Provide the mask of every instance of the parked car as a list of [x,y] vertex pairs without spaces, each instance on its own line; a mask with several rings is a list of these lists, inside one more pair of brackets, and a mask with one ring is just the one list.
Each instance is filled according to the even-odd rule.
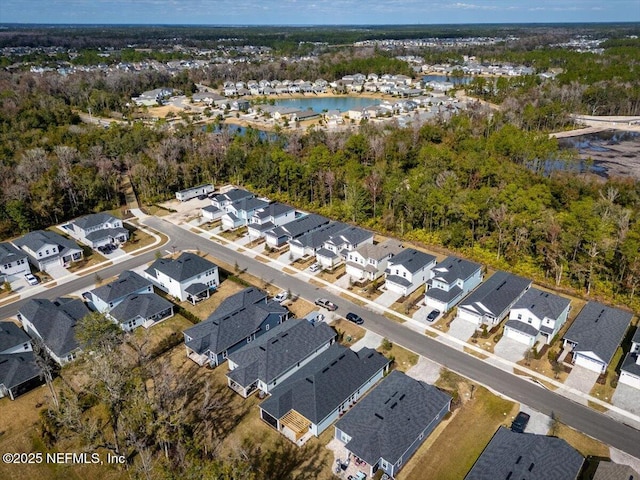
[[30,273],[26,273],[28,274],[25,274],[25,278],[28,284],[33,286],[39,284],[39,281],[37,277]]
[[511,431],[519,433],[523,433],[528,423],[530,418],[529,414],[523,412],[519,412],[513,421],[511,425]]
[[288,292],[283,290],[274,296],[273,300],[279,303],[281,303],[285,301],[288,297]]
[[207,195],[205,194],[201,194],[203,195],[199,195],[198,198],[197,196],[198,200],[203,200],[207,199]]
[[440,314],[440,311],[436,309],[434,309],[427,315],[426,320],[430,322],[434,321]]
[[325,308],[330,311],[334,311],[338,308],[336,304],[325,298],[319,298],[314,301],[315,305]]
[[346,318],[347,320],[356,324],[360,325],[364,323],[364,320],[358,315],[352,312],[348,312],[350,313],[347,313]]
[[321,269],[321,265],[317,262],[315,263],[313,263],[309,268],[310,271],[312,272],[316,272],[320,270]]

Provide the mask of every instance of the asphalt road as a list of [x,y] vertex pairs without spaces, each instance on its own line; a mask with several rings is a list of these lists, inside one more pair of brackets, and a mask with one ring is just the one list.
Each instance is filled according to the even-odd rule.
[[[554,414],[562,422],[626,453],[640,458],[640,432],[589,408],[585,407],[529,381],[517,377],[471,356],[442,344],[429,337],[418,335],[413,331],[380,315],[320,288],[290,276],[259,261],[252,259],[216,243],[209,241],[159,218],[150,217],[144,223],[170,236],[170,245],[175,245],[178,250],[191,249],[202,251],[232,265],[237,262],[238,266],[256,276],[311,301],[318,296],[329,298],[339,306],[338,313],[343,315],[352,310],[364,318],[366,328],[390,340],[432,360],[445,367],[548,415]],[[154,260],[156,249],[100,271],[100,275],[105,278]],[[53,298],[88,287],[94,283],[94,276],[90,275],[47,290],[41,297]],[[14,315],[24,300],[0,308],[0,318]]]

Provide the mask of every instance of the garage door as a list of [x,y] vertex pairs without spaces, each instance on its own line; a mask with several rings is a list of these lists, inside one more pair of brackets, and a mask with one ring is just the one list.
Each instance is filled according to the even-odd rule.
[[584,355],[577,354],[575,360],[575,364],[583,367],[598,373],[602,373],[604,370],[604,365],[600,362],[594,360],[588,357],[582,356]]
[[635,388],[640,389],[640,378],[636,376],[631,375],[623,371],[620,375],[619,382],[630,386]]
[[504,330],[504,335],[508,338],[512,339],[529,346],[529,347],[533,346],[534,338],[524,333],[506,326]]

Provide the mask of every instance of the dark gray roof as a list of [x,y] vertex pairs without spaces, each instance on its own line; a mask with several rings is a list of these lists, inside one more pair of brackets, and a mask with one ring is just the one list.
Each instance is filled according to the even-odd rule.
[[631,321],[633,314],[628,312],[591,301],[582,309],[566,333],[564,338],[575,344],[574,351],[579,352],[592,352],[604,362],[608,364],[614,356],[616,350],[620,344]]
[[502,271],[497,271],[465,299],[459,308],[468,308],[482,314],[488,313],[496,317],[502,313],[520,298],[520,297],[531,284],[531,280]]
[[[57,252],[49,256],[62,256],[67,255],[69,251],[75,250],[81,252],[82,250],[76,243],[54,232],[46,230],[39,230],[28,233],[14,242],[15,245],[21,248],[24,246],[35,252],[47,244],[52,245],[59,245],[61,252]],[[40,260],[48,257],[38,257],[38,260]]]
[[519,320],[513,319],[506,321],[505,326],[510,328],[521,332],[530,336],[535,337],[539,332],[539,330],[529,324]]
[[158,259],[145,271],[155,277],[155,270],[156,270],[180,282],[189,279],[218,267],[216,264],[198,255],[188,252],[183,252],[177,259],[163,258]]
[[24,352],[16,354],[0,354],[0,384],[4,385],[7,389],[11,389],[31,379],[39,377],[40,371],[35,361],[35,356],[33,352]]
[[64,357],[79,347],[78,343],[75,337],[75,329],[77,322],[90,313],[87,307],[80,299],[59,298],[52,302],[47,299],[30,299],[20,308],[19,313],[33,325],[45,345],[60,358]]
[[267,201],[253,197],[245,198],[239,200],[232,203],[230,206],[238,210],[248,211],[252,211],[261,208],[265,207],[269,204]]
[[278,202],[273,202],[254,214],[255,218],[264,219],[271,217],[275,217],[274,218],[291,211],[295,209],[288,205]]
[[454,256],[450,256],[432,268],[433,278],[447,284],[451,284],[456,282],[459,279],[465,280],[470,277],[481,268],[480,264],[466,260]]
[[640,343],[640,327],[638,327],[635,332],[632,338],[632,342],[636,343]]
[[357,245],[366,240],[373,237],[373,232],[354,226],[347,226],[346,228],[332,235],[327,242],[337,246],[341,246],[346,243]]
[[223,212],[219,208],[213,205],[207,205],[209,206],[202,207],[201,210],[202,210],[213,213],[219,212]]
[[193,295],[197,295],[205,291],[209,288],[207,285],[197,282],[199,283],[194,283],[188,286],[185,290],[186,293]]
[[218,201],[233,203],[244,198],[254,197],[254,194],[243,189],[235,188],[227,192],[219,194],[214,197]]
[[[388,240],[383,243],[373,244],[366,243],[357,247],[355,251],[359,253],[363,258],[367,259],[372,258],[378,261],[390,255],[392,256],[400,252],[402,248],[398,243],[392,240]],[[361,265],[353,263],[355,265]]]
[[538,318],[542,320],[546,317],[555,320],[562,314],[570,304],[570,300],[560,296],[534,288],[530,288],[512,307],[514,309],[519,308],[528,310],[534,314]]
[[172,303],[160,296],[154,293],[147,293],[143,294],[134,294],[127,297],[109,312],[109,315],[121,323],[125,323],[139,316],[145,319],[149,318],[154,315],[158,314],[172,307]]
[[284,237],[288,237],[291,239],[297,238],[330,222],[329,219],[325,217],[315,214],[310,214],[303,217],[298,218],[276,228],[267,233],[277,238]]
[[328,249],[324,248],[321,248],[316,251],[316,255],[321,256],[327,258],[334,258],[338,257],[338,254]]
[[305,359],[336,336],[335,330],[325,323],[319,323],[312,325],[308,320],[288,320],[274,328],[229,356],[229,360],[237,364],[237,368],[226,375],[241,385],[246,387],[258,379],[268,384],[287,371],[297,363]]
[[407,279],[398,275],[391,275],[387,276],[386,281],[392,283],[400,285],[406,287],[410,286],[412,283]]
[[81,217],[73,221],[72,223],[80,228],[85,230],[109,222],[109,223],[116,219],[113,215],[103,212],[101,213],[92,214]]
[[600,461],[593,477],[593,480],[636,480],[640,479],[640,474],[629,466],[615,463],[610,461]]
[[26,258],[27,255],[13,245],[5,242],[0,244],[0,265],[10,263],[20,259]]
[[523,480],[573,480],[578,477],[584,461],[583,457],[563,439],[541,435],[522,433],[516,433],[504,427],[500,427],[465,478],[465,480],[494,480],[498,479]]
[[86,239],[91,241],[95,241],[110,237],[116,237],[122,235],[128,236],[129,234],[128,230],[122,227],[118,227],[116,228],[110,228],[97,230],[90,233],[86,235]]
[[394,465],[419,436],[436,418],[443,408],[449,404],[451,397],[433,386],[414,379],[396,370],[391,373],[363,399],[337,422],[336,427],[349,435],[352,439],[345,445],[348,450],[371,465],[376,465],[381,457]]
[[123,271],[116,280],[97,288],[91,291],[92,295],[100,299],[106,303],[112,302],[134,293],[145,287],[152,285],[150,281],[144,278],[132,271]]
[[300,236],[297,238],[290,241],[290,244],[306,248],[313,248],[314,251],[318,249],[334,234],[348,227],[347,224],[340,222],[332,222],[322,226],[315,230]]
[[262,233],[272,229],[275,228],[275,224],[270,221],[266,222],[262,224],[254,223],[249,223],[248,226],[249,229],[254,229]]
[[410,248],[406,248],[389,260],[389,265],[401,265],[411,273],[415,273],[436,260],[435,256]]
[[306,365],[278,386],[271,391],[271,396],[259,406],[275,418],[280,418],[291,410],[295,410],[307,419],[315,424],[319,423],[378,372],[384,368],[389,362],[385,357],[374,350],[364,347],[358,353],[335,342],[331,347]]
[[30,337],[20,328],[12,322],[8,321],[0,322],[0,353],[11,348],[30,342]]
[[216,310],[204,321],[184,331],[184,334],[193,340],[185,342],[189,348],[200,354],[210,351],[217,353],[221,353],[256,332],[264,320],[271,314],[286,315],[287,309],[276,302],[267,301],[267,296],[265,292],[254,287],[249,287],[225,299]]
[[429,298],[433,298],[435,300],[448,303],[462,292],[461,288],[457,286],[451,288],[447,291],[436,288],[431,288],[426,292],[425,296]]
[[636,376],[640,377],[640,365],[637,363],[638,359],[638,355],[630,352],[625,357],[621,367],[621,370],[629,373]]

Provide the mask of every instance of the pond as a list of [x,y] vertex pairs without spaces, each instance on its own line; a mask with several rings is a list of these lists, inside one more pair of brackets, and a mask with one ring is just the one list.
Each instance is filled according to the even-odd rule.
[[304,98],[294,98],[276,99],[275,104],[279,106],[286,107],[297,108],[301,110],[306,110],[310,109],[318,113],[331,110],[338,110],[341,112],[346,112],[353,109],[361,109],[370,106],[379,104],[381,99],[351,96],[325,97],[318,97],[312,94]]

